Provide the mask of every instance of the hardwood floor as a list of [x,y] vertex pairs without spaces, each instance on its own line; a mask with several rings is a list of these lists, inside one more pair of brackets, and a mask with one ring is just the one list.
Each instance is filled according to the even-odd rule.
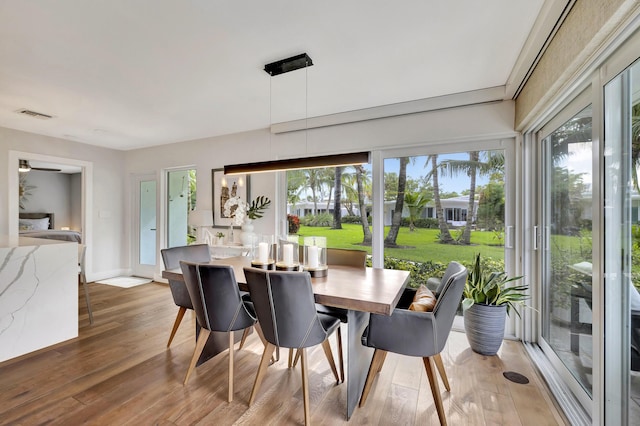
[[[90,327],[84,299],[80,299],[80,337],[0,364],[0,424],[66,424],[168,425],[201,424],[229,425],[304,424],[304,415],[299,364],[295,370],[288,369],[285,350],[279,362],[269,367],[254,404],[249,410],[247,405],[262,351],[262,345],[255,333],[251,334],[244,348],[236,351],[235,395],[233,403],[227,403],[227,351],[196,368],[186,386],[182,384],[195,343],[194,335],[195,319],[191,310],[186,314],[170,348],[166,350],[166,343],[177,311],[166,285],[153,283],[127,289],[91,283],[89,287],[93,305],[94,325]],[[531,364],[521,344],[506,340],[498,356],[485,357],[472,352],[468,347],[464,334],[453,332],[442,355],[451,386],[450,394],[440,385],[449,425],[556,425],[565,423]],[[365,407],[356,409],[350,421],[346,422],[346,384],[337,385],[321,347],[309,351],[309,384],[312,422],[316,424],[383,425],[439,425],[422,360],[390,354],[373,386]],[[506,370],[517,371],[531,380],[527,385],[512,383],[501,375]],[[335,352],[335,337],[330,338]]]

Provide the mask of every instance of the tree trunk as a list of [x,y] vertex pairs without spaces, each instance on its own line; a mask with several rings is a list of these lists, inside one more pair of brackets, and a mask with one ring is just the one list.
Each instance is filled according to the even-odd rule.
[[454,241],[450,234],[448,226],[446,221],[444,217],[444,214],[440,198],[439,189],[438,171],[437,164],[437,155],[432,155],[431,157],[433,178],[433,182],[434,200],[436,208],[436,214],[438,221],[440,232],[440,243],[450,244]]
[[397,238],[402,220],[402,214],[404,202],[406,183],[406,168],[409,161],[409,157],[400,157],[400,166],[398,178],[398,189],[395,207],[392,220],[392,224],[384,242],[385,247],[392,247],[397,246]]
[[315,186],[312,186],[311,188],[313,201],[314,207],[313,214],[314,216],[318,214],[317,203],[316,190]]
[[363,167],[359,165],[360,166],[354,166],[356,170],[356,181],[357,185],[358,201],[360,213],[360,217],[363,230],[363,245],[372,245],[372,235],[371,231],[369,227],[368,219],[366,214],[366,210],[364,194],[364,186],[362,176],[364,172]]
[[465,227],[462,237],[462,244],[470,245],[471,230],[473,218],[473,214],[475,203],[476,178],[477,170],[477,164],[479,160],[479,151],[473,151],[469,153],[470,161],[469,175],[470,179],[470,186],[469,201],[467,211],[467,215]]
[[341,182],[342,176],[342,167],[336,167],[335,170],[334,203],[333,222],[333,229],[342,229],[341,220],[341,208],[342,186]]

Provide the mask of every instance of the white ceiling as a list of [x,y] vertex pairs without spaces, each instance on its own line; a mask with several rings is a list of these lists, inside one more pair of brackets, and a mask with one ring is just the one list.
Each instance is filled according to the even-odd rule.
[[[246,2],[143,0],[133,1],[31,0],[0,2],[0,126],[118,149],[131,149],[264,128],[273,123],[498,86],[506,85],[545,0],[406,0],[401,2],[361,0],[290,1],[280,0]],[[315,63],[312,67],[270,78],[263,70],[264,64],[307,51]],[[24,108],[55,116],[49,120],[40,120],[15,113]],[[518,65],[525,71],[529,63]]]

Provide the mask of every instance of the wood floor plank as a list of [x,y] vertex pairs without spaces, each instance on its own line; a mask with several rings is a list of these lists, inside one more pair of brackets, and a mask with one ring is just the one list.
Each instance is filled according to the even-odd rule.
[[[82,293],[79,294],[79,337],[0,364],[0,425],[80,424],[159,425],[209,424],[224,425],[273,425],[304,424],[304,413],[301,386],[300,363],[296,369],[287,368],[286,351],[280,361],[268,367],[254,405],[248,409],[248,403],[263,347],[256,333],[249,336],[243,349],[235,351],[235,376],[234,401],[227,403],[228,355],[224,352],[195,369],[187,385],[182,384],[195,344],[195,318],[192,311],[187,312],[169,349],[166,345],[177,311],[166,284],[152,283],[128,289],[89,283],[95,322],[90,326]],[[452,332],[442,357],[451,385],[450,393],[439,383],[448,422],[453,425],[488,425],[499,424],[550,425],[563,424],[563,420],[545,386],[536,373],[520,343],[506,341],[497,357],[486,357],[473,353],[468,347],[464,334]],[[325,425],[368,425],[411,424],[423,426],[439,424],[433,400],[421,359],[389,353],[382,370],[375,379],[365,407],[356,409],[350,421],[346,420],[346,383],[337,385],[324,353],[319,346],[308,351],[310,413],[313,424]],[[527,386],[508,382],[502,375],[503,370],[513,370],[526,375],[531,381]]]

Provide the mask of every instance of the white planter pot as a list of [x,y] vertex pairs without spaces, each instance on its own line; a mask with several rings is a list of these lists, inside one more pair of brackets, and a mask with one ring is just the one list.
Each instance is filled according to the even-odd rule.
[[254,229],[253,220],[249,219],[245,219],[245,223],[242,226],[242,232],[240,238],[242,245],[247,246],[251,244],[254,234],[255,236]]

